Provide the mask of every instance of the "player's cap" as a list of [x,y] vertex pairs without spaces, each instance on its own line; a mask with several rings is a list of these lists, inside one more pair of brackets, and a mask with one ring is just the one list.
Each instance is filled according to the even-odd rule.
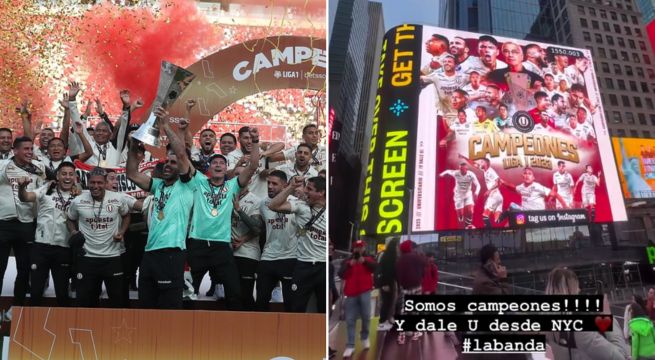
[[214,159],[219,158],[223,159],[226,162],[224,163],[228,163],[228,161],[226,157],[224,155],[220,154],[214,154],[210,156],[207,163],[211,163]]
[[354,242],[353,247],[354,248],[365,247],[366,245],[365,241],[361,240],[358,240]]

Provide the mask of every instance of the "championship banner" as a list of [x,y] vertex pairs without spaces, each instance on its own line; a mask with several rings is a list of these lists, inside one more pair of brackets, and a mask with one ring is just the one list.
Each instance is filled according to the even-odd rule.
[[[118,187],[118,191],[132,196],[138,199],[147,197],[148,193],[140,188],[127,178],[126,169],[124,168],[112,168],[111,170],[115,171],[117,177]],[[88,181],[89,173],[96,167],[77,160],[74,161],[76,169],[76,173],[83,189],[88,189]],[[149,175],[158,163],[158,161],[152,161],[150,162],[142,162],[139,166],[139,172]]]
[[620,138],[614,137],[612,140],[623,193],[625,199],[644,199],[655,198],[655,140],[651,139],[627,138]]
[[409,191],[414,178],[414,155],[412,150],[415,146],[415,120],[418,114],[417,101],[420,88],[418,86],[419,70],[416,60],[421,50],[421,26],[405,25],[394,28],[385,34],[382,47],[377,94],[375,100],[374,115],[372,126],[369,158],[364,186],[363,205],[361,220],[360,236],[370,234],[402,234],[408,230],[411,197]]
[[[195,99],[198,105],[192,108],[189,128],[192,133],[196,133],[215,115],[231,104],[247,96],[270,90],[293,88],[319,91],[325,89],[327,58],[325,39],[299,36],[274,36],[261,39],[252,40],[223,49],[204,58],[185,69],[194,74],[195,78],[186,88],[183,93],[168,110],[172,118],[186,118],[185,104],[188,99]],[[163,158],[163,149],[148,147],[155,157]]]
[[[588,222],[602,223],[627,220],[617,172],[590,51],[434,27],[404,25],[388,31],[385,40],[387,46],[402,47],[384,51],[388,56],[380,71],[379,94],[388,96],[388,103],[382,103],[383,115],[374,117],[372,147],[385,142],[379,135],[401,126],[409,131],[405,139],[409,145],[403,155],[409,165],[400,179],[406,181],[401,187],[392,185],[394,173],[375,172],[393,154],[372,151],[369,165],[374,170],[366,185],[375,183],[383,196],[398,195],[412,190],[413,201],[404,201],[404,207],[412,203],[411,231],[422,232],[483,228],[527,227],[535,223],[527,220],[519,226],[517,216],[522,212],[545,212],[535,218],[541,226],[569,226],[574,221],[557,221],[558,217],[575,220],[576,224]],[[396,79],[410,79],[403,89],[413,89],[415,98],[398,96],[390,78],[398,71]],[[363,218],[362,222],[369,233],[409,233],[404,226],[377,229]],[[398,36],[404,29],[415,29],[411,36]],[[369,203],[379,207],[372,197]]]

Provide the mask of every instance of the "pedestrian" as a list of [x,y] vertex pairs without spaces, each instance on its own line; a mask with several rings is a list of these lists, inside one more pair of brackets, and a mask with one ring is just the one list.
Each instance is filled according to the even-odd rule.
[[397,298],[398,289],[396,277],[396,262],[398,258],[398,254],[399,238],[394,238],[389,241],[380,259],[376,274],[375,285],[380,290],[381,304],[378,331],[387,331],[392,328],[393,320],[395,313],[395,306]]
[[[414,251],[414,243],[410,240],[405,240],[399,246],[401,254],[396,264],[396,272],[397,278],[403,297],[407,295],[420,295],[422,290],[421,285],[424,273],[426,262],[425,257]],[[399,332],[397,341],[399,345],[404,345],[406,338],[405,332]],[[418,340],[423,334],[420,332],[414,332],[412,336],[412,340]],[[402,306],[401,308],[401,314],[404,313]],[[404,301],[401,298],[401,303]]]
[[650,360],[655,359],[655,330],[652,322],[648,317],[642,306],[635,302],[630,303],[630,311],[632,320],[629,321],[629,326],[631,338],[631,351],[633,360]]
[[426,253],[427,262],[426,267],[423,278],[422,283],[422,294],[427,295],[434,295],[436,294],[438,279],[438,268],[434,261],[434,253]]

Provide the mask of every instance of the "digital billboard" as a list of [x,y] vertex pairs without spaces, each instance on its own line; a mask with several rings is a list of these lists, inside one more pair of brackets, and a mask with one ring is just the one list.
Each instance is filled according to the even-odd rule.
[[655,198],[655,140],[651,139],[625,138],[620,138],[614,137],[612,140],[623,194],[626,199],[642,199]]
[[[373,234],[420,232],[482,228],[564,226],[627,220],[608,130],[604,116],[590,52],[585,50],[421,25],[404,25],[392,29],[385,35],[364,200],[367,206],[362,213],[361,234]],[[400,171],[398,164],[388,163],[401,156],[407,161]]]

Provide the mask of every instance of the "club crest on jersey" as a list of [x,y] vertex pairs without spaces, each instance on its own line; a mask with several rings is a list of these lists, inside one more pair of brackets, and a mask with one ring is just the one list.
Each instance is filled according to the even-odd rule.
[[296,284],[294,284],[296,283],[292,284],[291,289],[293,291],[297,291],[298,288]]
[[36,270],[37,268],[37,264],[32,264],[31,266],[31,270]]
[[77,273],[77,276],[76,276],[78,280],[81,280],[83,278],[83,274],[81,273]]
[[106,211],[110,213],[113,211],[113,205],[109,204],[106,207]]

